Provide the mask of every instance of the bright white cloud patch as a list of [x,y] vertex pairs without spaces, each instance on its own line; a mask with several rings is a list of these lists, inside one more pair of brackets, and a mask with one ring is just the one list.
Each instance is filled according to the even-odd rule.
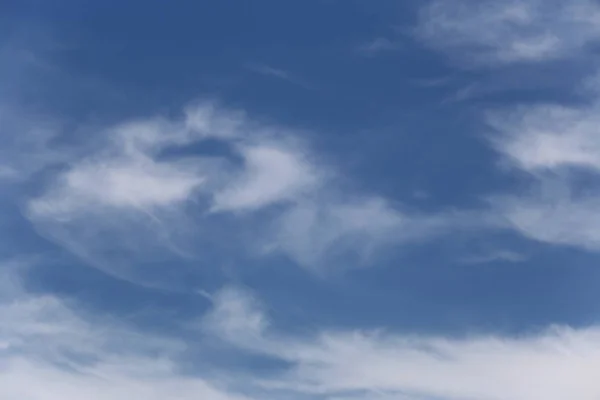
[[156,162],[143,156],[137,159],[102,160],[95,162],[84,162],[61,176],[57,187],[43,198],[34,200],[30,204],[30,211],[36,216],[66,218],[73,214],[89,211],[94,207],[135,208],[150,210],[155,207],[166,206],[187,200],[203,180],[197,171],[173,164]]
[[187,199],[202,182],[202,177],[198,166],[191,163],[159,161],[155,155],[157,150],[169,144],[177,143],[182,135],[177,135],[176,126],[150,121],[145,123],[129,124],[106,132],[108,143],[96,153],[79,160],[72,161],[65,171],[58,176],[55,182],[44,195],[31,201],[29,205],[29,210],[34,218],[48,218],[67,219],[75,217],[82,213],[105,207],[117,209],[130,208],[150,211],[155,207],[167,206]]
[[273,146],[266,144],[262,145],[242,147],[240,151],[245,163],[244,170],[228,185],[223,190],[215,193],[214,209],[220,211],[224,210],[239,211],[259,209],[281,201],[292,201],[315,189],[320,182],[320,178],[316,169],[309,161],[304,159],[299,149],[286,149],[279,146]]
[[497,149],[504,154],[521,168],[530,172],[540,172],[568,167],[576,167],[592,169],[600,171],[600,119],[599,108],[595,105],[573,108],[555,105],[548,105],[525,107],[513,112],[494,114],[489,120],[490,124],[498,130],[501,136],[494,140]]
[[236,299],[234,289],[227,289],[226,295],[218,296],[214,312],[205,323],[222,338],[249,351],[262,353],[290,363],[290,367],[277,378],[264,382],[265,387],[280,388],[334,398],[353,393],[364,399],[375,398],[379,395],[391,398],[406,396],[443,399],[514,400],[562,400],[566,398],[593,400],[600,396],[600,384],[595,371],[600,364],[600,330],[594,327],[585,329],[555,328],[544,332],[519,337],[479,336],[451,339],[440,337],[405,336],[375,331],[324,331],[311,338],[290,336],[268,329],[267,323],[252,324],[252,329],[228,329],[232,326],[247,326],[249,310],[253,319],[262,321],[266,319],[248,293],[239,292]]
[[448,53],[462,63],[489,64],[493,65],[520,62],[532,62],[550,60],[572,55],[587,45],[596,42],[600,37],[600,6],[593,0],[562,1],[558,0],[519,0],[499,1],[487,0],[474,2],[462,0],[434,1],[422,10],[417,34],[431,47]]

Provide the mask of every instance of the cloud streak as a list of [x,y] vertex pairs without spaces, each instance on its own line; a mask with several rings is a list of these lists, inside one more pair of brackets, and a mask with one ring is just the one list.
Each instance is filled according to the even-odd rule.
[[460,0],[454,1],[433,1],[421,10],[417,34],[426,44],[447,54],[461,64],[495,66],[516,63],[529,63],[554,60],[574,55],[600,38],[598,23],[600,19],[600,7],[592,0],[579,0],[568,2],[554,0],[546,1],[539,0],[483,1],[475,3]]
[[290,72],[286,70],[274,67],[267,64],[259,63],[248,63],[245,67],[250,71],[263,76],[278,79],[296,85],[300,86],[306,89],[316,89],[310,83]]

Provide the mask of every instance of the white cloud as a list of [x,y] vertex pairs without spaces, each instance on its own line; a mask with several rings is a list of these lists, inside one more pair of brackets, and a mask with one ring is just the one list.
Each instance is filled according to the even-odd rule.
[[[589,103],[576,105],[542,104],[512,106],[507,109],[488,112],[486,122],[494,131],[489,137],[492,146],[502,157],[502,165],[511,167],[511,172],[526,172],[515,176],[523,179],[518,187],[521,191],[491,197],[490,224],[511,229],[531,239],[551,244],[572,246],[596,251],[600,250],[600,205],[597,200],[600,186],[600,124],[597,80],[595,76],[584,81],[584,88],[577,93],[588,97]],[[421,10],[418,34],[428,45],[470,65],[497,65],[571,58],[583,53],[584,48],[600,39],[600,5],[595,1],[579,0],[570,2],[533,0],[489,1],[472,2],[458,0],[454,1],[434,1]]]
[[596,195],[582,197],[559,193],[540,194],[536,194],[501,198],[494,201],[495,209],[506,221],[507,226],[532,239],[547,243],[574,246],[596,251],[600,251],[600,202]]
[[396,245],[425,239],[444,233],[450,227],[458,229],[461,224],[451,214],[424,216],[405,214],[391,207],[385,200],[375,197],[361,198],[357,195],[353,201],[336,195],[334,191],[333,196],[315,201],[308,200],[300,203],[290,209],[275,221],[272,247],[282,251],[299,263],[306,266],[322,268],[329,264],[334,268],[341,264],[352,265],[364,265],[376,251]]
[[[104,139],[91,154],[71,161],[44,193],[29,203],[31,214],[37,218],[50,218],[67,217],[99,207],[118,209],[135,209],[146,212],[192,200],[201,189],[203,196],[212,197],[213,210],[239,211],[259,209],[284,200],[292,200],[319,183],[319,174],[298,144],[284,144],[287,133],[274,134],[275,128],[261,126],[245,117],[241,112],[220,108],[213,103],[204,102],[186,109],[184,120],[168,120],[156,118],[125,123],[95,134]],[[207,155],[164,157],[161,153],[172,148],[182,148],[210,138],[223,141],[244,161],[240,167],[236,166],[235,160]],[[278,140],[277,135],[285,139]]]
[[[177,400],[244,400],[248,397],[228,393],[200,379],[195,379],[173,374],[168,364],[163,366],[150,359],[116,359],[74,372],[47,363],[14,357],[12,359],[0,361],[0,366],[3,372],[0,376],[0,395],[6,399],[51,400],[127,400],[133,398],[156,400],[172,399]],[[156,367],[157,371],[151,369]]]
[[105,141],[104,145],[96,152],[79,160],[72,161],[65,171],[59,175],[47,192],[29,203],[29,211],[34,218],[47,218],[68,219],[100,207],[105,207],[117,209],[128,208],[149,211],[156,207],[162,207],[187,200],[203,182],[201,166],[196,160],[170,161],[162,161],[157,158],[157,154],[162,149],[190,141],[189,134],[176,124],[158,120],[150,120],[124,124],[100,134]]
[[210,297],[213,304],[213,309],[203,317],[203,326],[209,334],[215,334],[239,346],[247,348],[260,348],[263,343],[263,336],[268,326],[268,319],[263,315],[261,305],[249,292],[245,292],[234,288],[224,288],[215,295]]
[[500,136],[494,140],[496,148],[514,162],[518,167],[530,172],[538,172],[546,170],[554,170],[566,167],[576,167],[593,169],[600,171],[600,119],[598,106],[595,104],[578,108],[572,108],[555,105],[548,105],[525,107],[513,112],[492,114],[488,121],[498,132]]
[[[180,121],[169,121],[158,118],[125,123],[112,128],[88,132],[92,139],[84,144],[85,151],[72,152],[51,177],[40,195],[29,200],[25,208],[28,217],[40,234],[77,255],[90,264],[115,276],[137,282],[143,277],[135,260],[146,266],[173,261],[174,257],[189,256],[185,239],[191,229],[182,210],[210,182],[205,176],[216,168],[214,161],[195,157],[171,158],[162,156],[163,151],[190,143],[202,132],[189,129]],[[207,126],[213,127],[212,120]]]
[[92,162],[83,162],[60,177],[58,186],[42,198],[33,200],[30,204],[30,212],[35,216],[67,218],[95,207],[131,208],[135,209],[150,210],[155,207],[166,206],[187,200],[203,181],[198,172],[183,165],[157,162],[142,156],[137,159],[111,160]]
[[[290,363],[290,367],[276,378],[263,382],[264,387],[281,388],[333,398],[356,394],[356,398],[369,398],[402,396],[431,397],[442,399],[514,400],[562,400],[566,398],[593,400],[600,396],[600,387],[596,371],[600,364],[600,329],[594,327],[578,329],[556,328],[519,337],[480,335],[456,338],[406,336],[378,331],[325,331],[311,338],[301,338],[281,334],[264,324],[257,330],[238,329],[233,332],[227,329],[220,331],[220,327],[246,325],[247,317],[246,310],[251,309],[253,317],[262,321],[267,317],[259,315],[255,303],[249,294],[241,292],[236,300],[237,313],[217,303],[214,314],[206,321],[222,338],[249,351],[262,353]],[[226,299],[229,304],[235,292],[228,288]],[[262,342],[256,339],[256,333],[262,333]],[[248,333],[254,337],[251,342],[246,340]],[[252,302],[247,306],[241,306],[246,301]],[[216,327],[213,321],[220,321]]]
[[[515,107],[508,110],[489,112],[485,122],[496,131],[489,138],[493,147],[502,155],[503,164],[527,173],[525,191],[518,194],[492,197],[490,219],[491,225],[507,227],[533,239],[549,243],[575,246],[596,250],[600,249],[597,232],[600,228],[596,216],[599,210],[595,200],[597,193],[597,174],[600,170],[600,144],[598,132],[598,107],[596,79],[588,79],[585,86],[586,94],[591,94],[595,99],[589,104],[569,107],[555,104],[546,104]],[[600,39],[600,5],[591,0],[563,1],[522,0],[469,2],[461,0],[447,1],[434,0],[421,9],[417,31],[418,36],[432,47],[448,54],[460,62],[472,65],[498,65],[544,61],[575,56],[588,46]],[[583,171],[595,176],[587,178],[587,186],[583,191],[579,180]]]
[[189,105],[185,110],[185,116],[184,125],[191,134],[191,139],[214,138],[224,140],[233,140],[242,137],[252,136],[260,127],[247,117],[245,113],[240,110],[227,109],[212,101],[205,100]]
[[44,400],[124,400],[134,397],[159,400],[165,399],[194,400],[200,398],[210,400],[243,400],[247,397],[223,389],[221,383],[181,372],[176,359],[185,348],[185,344],[173,339],[163,338],[138,332],[111,319],[98,316],[93,317],[83,310],[74,310],[71,305],[52,295],[39,295],[26,292],[12,273],[14,266],[1,265],[2,278],[13,277],[9,296],[3,296],[0,302],[0,398],[10,400],[15,399]]
[[417,35],[430,46],[447,53],[460,62],[495,65],[522,62],[533,62],[557,59],[579,52],[587,45],[600,39],[600,6],[592,0],[563,1],[559,0],[520,0],[498,1],[488,0],[473,2],[462,0],[445,1],[435,0],[421,10]]
[[[300,265],[315,269],[366,264],[379,250],[434,236],[452,227],[465,228],[466,214],[419,215],[399,211],[384,199],[343,188],[338,173],[315,155],[297,133],[289,129],[260,123],[239,111],[226,109],[213,102],[203,101],[187,108],[181,118],[150,118],[119,124],[114,127],[93,132],[94,146],[87,145],[84,151],[74,151],[50,179],[41,194],[29,201],[26,208],[30,219],[41,234],[110,274],[133,281],[146,280],[151,274],[140,273],[138,265],[153,266],[202,259],[201,249],[223,229],[220,224],[227,217],[227,241],[237,248],[241,257],[252,254],[281,253]],[[208,139],[219,141],[230,150],[230,154],[204,154],[190,150],[190,146]]]
[[231,287],[213,295],[214,309],[204,319],[204,333],[213,335],[238,349],[274,358],[287,364],[277,372],[268,376],[256,370],[222,376],[222,371],[202,369],[194,373],[183,372],[179,357],[198,341],[186,342],[141,332],[99,315],[94,316],[52,295],[37,295],[12,285],[12,295],[0,299],[0,397],[9,399],[54,400],[122,400],[136,396],[147,399],[210,400],[239,400],[313,397],[327,399],[416,399],[433,397],[445,400],[463,399],[494,400],[568,399],[595,400],[600,394],[596,371],[600,362],[600,330],[595,327],[577,329],[555,328],[519,337],[481,335],[456,338],[409,336],[380,331],[351,330],[345,331],[322,331],[310,336],[300,337],[286,334],[276,329],[252,294]]
[[221,190],[214,195],[214,211],[226,210],[239,211],[260,209],[272,204],[284,201],[292,201],[311,191],[315,190],[321,179],[317,170],[301,153],[298,149],[288,149],[275,145],[261,144],[257,145],[244,146],[239,149],[245,163],[243,171]]
[[463,257],[460,261],[465,264],[480,264],[497,262],[501,262],[518,263],[526,261],[529,258],[525,255],[514,251],[506,250],[496,250],[490,252]]
[[[547,243],[574,246],[596,251],[600,250],[600,203],[597,199],[600,180],[600,137],[597,100],[587,105],[568,107],[556,105],[540,105],[524,107],[508,112],[491,113],[487,122],[497,131],[491,138],[493,145],[509,164],[527,173],[529,177],[528,190],[523,193],[494,197],[492,203],[495,211],[503,217],[507,226],[530,238]],[[580,183],[582,174],[587,174],[585,184]]]
[[5,321],[0,328],[0,397],[10,399],[55,400],[74,400],[82,398],[97,400],[122,400],[136,396],[151,399],[179,399],[238,400],[312,397],[326,399],[416,399],[432,397],[441,399],[517,400],[577,398],[583,400],[595,400],[600,394],[596,371],[600,362],[600,330],[594,327],[577,329],[555,328],[543,332],[517,337],[482,335],[457,338],[406,336],[382,331],[349,330],[345,331],[322,331],[310,336],[299,337],[286,334],[276,329],[264,313],[260,304],[250,293],[229,288],[213,296],[214,308],[204,319],[204,333],[213,335],[237,348],[283,361],[287,364],[272,376],[253,369],[240,375],[232,373],[226,378],[218,371],[183,372],[179,358],[192,343],[147,334],[100,316],[93,317],[83,310],[74,311],[69,304],[54,296],[33,294],[22,291],[0,301],[0,320]]

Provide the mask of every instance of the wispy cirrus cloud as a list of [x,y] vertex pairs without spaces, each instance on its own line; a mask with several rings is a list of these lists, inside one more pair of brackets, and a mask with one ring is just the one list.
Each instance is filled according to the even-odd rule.
[[[29,200],[26,214],[42,234],[107,272],[130,279],[132,265],[129,256],[148,266],[161,259],[166,263],[174,257],[193,260],[203,258],[198,252],[226,218],[230,230],[227,241],[237,241],[240,254],[282,254],[300,265],[317,270],[333,264],[360,265],[381,250],[405,243],[424,240],[452,229],[467,229],[476,219],[469,213],[442,212],[431,215],[420,215],[400,210],[385,199],[343,188],[338,172],[315,154],[292,129],[259,123],[238,110],[231,110],[210,102],[201,102],[187,108],[181,118],[151,118],[122,123],[94,133],[97,145],[84,154],[72,158],[52,175],[40,195]],[[185,150],[207,140],[219,141],[231,154],[204,154]],[[242,232],[254,232],[242,240]],[[254,222],[257,215],[262,215],[260,222]]]
[[526,261],[529,258],[525,255],[515,251],[505,250],[496,250],[463,257],[460,261],[465,264],[483,264],[496,262],[519,263]]
[[385,37],[377,37],[358,46],[357,51],[361,54],[369,56],[385,52],[394,51],[401,49],[402,45],[396,41]]
[[262,63],[247,63],[245,66],[246,69],[257,74],[264,75],[262,76],[278,79],[296,85],[300,86],[306,89],[316,89],[311,83],[291,72],[290,71],[275,67],[268,64]]
[[351,264],[367,265],[381,252],[399,245],[415,244],[426,240],[444,235],[452,231],[467,231],[487,224],[483,219],[478,221],[478,212],[442,212],[438,214],[414,214],[401,212],[395,209],[383,198],[357,196],[354,200],[335,197],[329,199],[303,202],[291,209],[275,222],[273,248],[281,250],[300,264],[319,268],[325,263],[334,263],[331,267],[335,269],[335,260],[352,258]]
[[287,71],[264,64],[256,63],[251,63],[246,65],[247,68],[252,71],[260,74],[274,77],[286,80],[292,79],[291,74]]
[[459,63],[486,65],[504,65],[512,63],[527,63],[551,60],[574,55],[588,45],[598,41],[600,34],[598,23],[600,19],[600,6],[591,0],[564,1],[522,0],[515,0],[499,2],[491,1],[473,2],[459,0],[455,1],[434,1],[421,10],[417,35],[428,45],[447,54]]

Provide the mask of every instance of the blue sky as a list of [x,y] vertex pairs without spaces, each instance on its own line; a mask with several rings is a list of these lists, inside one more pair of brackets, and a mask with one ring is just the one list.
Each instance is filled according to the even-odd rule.
[[10,400],[122,400],[131,398],[193,400],[595,400],[600,398],[600,269],[600,66],[596,56],[600,43],[600,5],[592,0],[298,1],[138,1],[0,1],[0,398]]

